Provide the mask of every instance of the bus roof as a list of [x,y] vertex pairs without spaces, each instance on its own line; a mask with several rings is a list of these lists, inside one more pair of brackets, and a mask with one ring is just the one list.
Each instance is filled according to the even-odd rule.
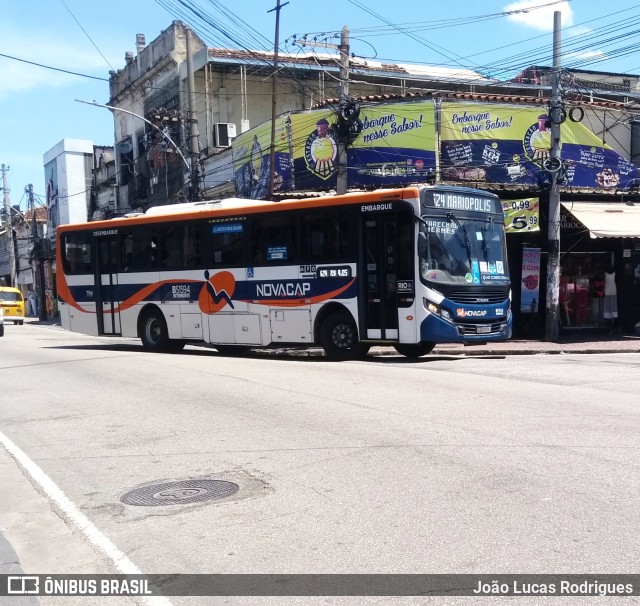
[[150,207],[144,214],[147,216],[152,215],[175,214],[194,212],[219,208],[241,208],[249,206],[270,205],[277,203],[270,200],[258,200],[239,198],[228,198],[224,199],[208,200]]
[[315,197],[286,199],[281,201],[259,200],[239,198],[231,198],[216,200],[207,200],[151,207],[144,213],[130,213],[124,216],[104,220],[74,224],[57,225],[58,234],[68,230],[105,229],[114,228],[120,224],[141,224],[170,221],[177,218],[184,219],[196,219],[206,213],[234,214],[233,210],[252,213],[268,210],[301,209],[337,205],[344,205],[373,202],[381,200],[406,199],[418,197],[420,188],[414,185],[402,188],[391,188],[368,191],[353,191],[342,195],[330,194]]

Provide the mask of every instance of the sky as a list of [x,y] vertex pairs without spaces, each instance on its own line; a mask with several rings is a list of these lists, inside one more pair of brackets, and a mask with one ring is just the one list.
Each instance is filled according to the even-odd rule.
[[[188,24],[210,46],[273,51],[277,0],[117,0],[97,3],[84,0],[0,0],[0,163],[9,167],[8,176],[11,203],[26,209],[25,187],[30,183],[41,202],[45,200],[43,155],[64,138],[89,140],[95,145],[113,145],[114,122],[110,110],[77,102],[81,100],[109,103],[108,71],[124,68],[126,51],[135,51],[136,34],[143,33],[148,44],[177,18]],[[351,50],[356,56],[392,62],[465,67],[498,79],[508,79],[530,65],[551,65],[554,11],[561,11],[562,66],[607,72],[640,74],[640,7],[635,0],[516,0],[511,2],[495,0],[446,2],[435,0],[402,3],[385,0],[289,0],[280,2],[280,51],[298,53],[301,46],[294,41],[304,37],[336,44],[343,25],[349,26]]]

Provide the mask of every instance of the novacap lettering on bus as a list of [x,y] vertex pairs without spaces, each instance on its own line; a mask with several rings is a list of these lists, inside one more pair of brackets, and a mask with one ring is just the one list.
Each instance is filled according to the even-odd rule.
[[289,282],[287,283],[268,283],[256,284],[256,293],[258,297],[304,297],[308,295],[311,290],[311,285],[307,282],[299,283]]

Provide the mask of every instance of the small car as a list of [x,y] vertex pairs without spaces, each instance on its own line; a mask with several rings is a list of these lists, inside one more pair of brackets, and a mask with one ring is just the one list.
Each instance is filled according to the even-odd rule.
[[23,324],[25,316],[25,302],[22,293],[16,288],[4,286],[0,286],[0,306],[3,309],[5,321],[10,320],[15,324]]

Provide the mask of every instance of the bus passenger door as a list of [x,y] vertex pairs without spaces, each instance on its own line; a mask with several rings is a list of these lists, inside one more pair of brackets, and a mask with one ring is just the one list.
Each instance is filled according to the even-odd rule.
[[121,335],[118,293],[118,255],[119,249],[117,235],[104,237],[96,237],[96,253],[97,261],[96,266],[98,274],[95,281],[97,287],[96,298],[96,316],[99,335]]
[[[413,226],[410,213],[396,212],[385,214],[364,216],[363,259],[363,270],[358,274],[364,277],[364,294],[361,306],[364,330],[361,331],[361,338],[398,341],[398,323],[399,307],[404,307],[407,294],[407,284],[413,285],[412,236]],[[400,294],[398,287],[399,282],[402,286]]]
[[363,338],[368,339],[397,339],[398,335],[397,306],[395,291],[395,260],[396,248],[393,233],[395,226],[395,214],[387,215],[366,215],[364,223],[365,286],[364,307],[364,324],[365,330]]

